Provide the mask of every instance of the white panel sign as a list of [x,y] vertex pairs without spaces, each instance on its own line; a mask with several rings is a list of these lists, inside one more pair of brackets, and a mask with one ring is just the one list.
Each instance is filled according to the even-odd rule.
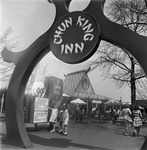
[[93,100],[92,99],[92,103],[102,104],[101,103],[101,101]]
[[48,114],[48,112],[44,111],[34,111],[34,116],[33,123],[38,123],[47,122]]
[[34,110],[38,110],[47,111],[48,110],[47,106],[48,106],[49,99],[45,98],[42,98],[36,97],[35,100]]

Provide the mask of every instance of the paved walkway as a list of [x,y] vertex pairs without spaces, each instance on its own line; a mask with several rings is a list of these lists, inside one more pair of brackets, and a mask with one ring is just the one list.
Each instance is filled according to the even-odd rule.
[[[44,124],[38,126],[38,131],[29,131],[29,136],[33,144],[33,148],[28,149],[31,150],[66,150],[64,149],[73,150],[140,150],[140,149],[143,144],[145,140],[145,137],[147,133],[147,125],[141,128],[140,137],[132,137],[132,134],[133,128],[129,128],[129,134],[128,136],[124,136],[124,126],[120,124],[113,125],[110,121],[106,123],[90,123],[86,124],[76,123],[70,123],[68,129],[68,134],[67,136],[63,136],[57,133],[50,133],[47,129],[47,124],[42,125]],[[11,145],[5,144],[1,142],[1,149],[4,150],[23,150],[23,148],[18,147]],[[1,129],[1,138],[6,134],[4,121],[3,123],[0,123]],[[28,128],[31,129],[33,128]]]

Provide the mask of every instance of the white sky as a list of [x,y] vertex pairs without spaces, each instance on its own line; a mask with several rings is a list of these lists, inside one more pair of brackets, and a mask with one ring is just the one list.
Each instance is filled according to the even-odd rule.
[[[1,12],[0,17],[0,21],[1,25],[0,26],[0,30],[4,31],[9,27],[11,26],[14,31],[14,35],[18,37],[19,47],[15,50],[17,51],[21,51],[25,49],[42,34],[49,29],[54,20],[55,14],[55,8],[53,4],[51,4],[46,0],[0,0],[0,7]],[[103,80],[102,76],[102,72],[99,71],[101,70],[96,69],[88,74],[96,94],[98,94],[109,97],[119,99],[122,97],[122,100],[130,102],[130,94],[129,89],[117,89],[114,84],[112,80]],[[47,64],[48,68],[47,75],[54,76],[64,79],[64,74],[66,74],[83,69],[87,69],[87,62],[91,60],[95,60],[96,56],[94,56],[87,61],[86,62],[75,65],[71,65],[64,63],[59,60],[56,59],[52,54],[53,53],[49,53],[42,59],[43,65]],[[90,0],[74,0],[70,8],[70,11],[82,9],[84,9],[87,4],[88,6],[88,4]]]

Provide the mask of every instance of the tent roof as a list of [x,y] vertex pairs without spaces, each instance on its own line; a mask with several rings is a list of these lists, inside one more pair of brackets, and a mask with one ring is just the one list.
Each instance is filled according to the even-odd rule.
[[62,96],[65,97],[71,97],[65,93],[63,93]]
[[72,101],[71,102],[71,103],[78,104],[88,104],[82,100],[78,98]]

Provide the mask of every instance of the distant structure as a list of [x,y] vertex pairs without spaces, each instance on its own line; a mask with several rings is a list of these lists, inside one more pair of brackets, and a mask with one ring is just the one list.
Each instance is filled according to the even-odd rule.
[[87,100],[92,100],[103,101],[105,102],[111,100],[112,98],[107,97],[96,94],[91,83],[87,73],[88,73],[88,70],[79,70],[81,71],[74,72],[67,74],[65,79],[63,83],[63,93],[65,93],[70,96],[74,98],[79,98]]

